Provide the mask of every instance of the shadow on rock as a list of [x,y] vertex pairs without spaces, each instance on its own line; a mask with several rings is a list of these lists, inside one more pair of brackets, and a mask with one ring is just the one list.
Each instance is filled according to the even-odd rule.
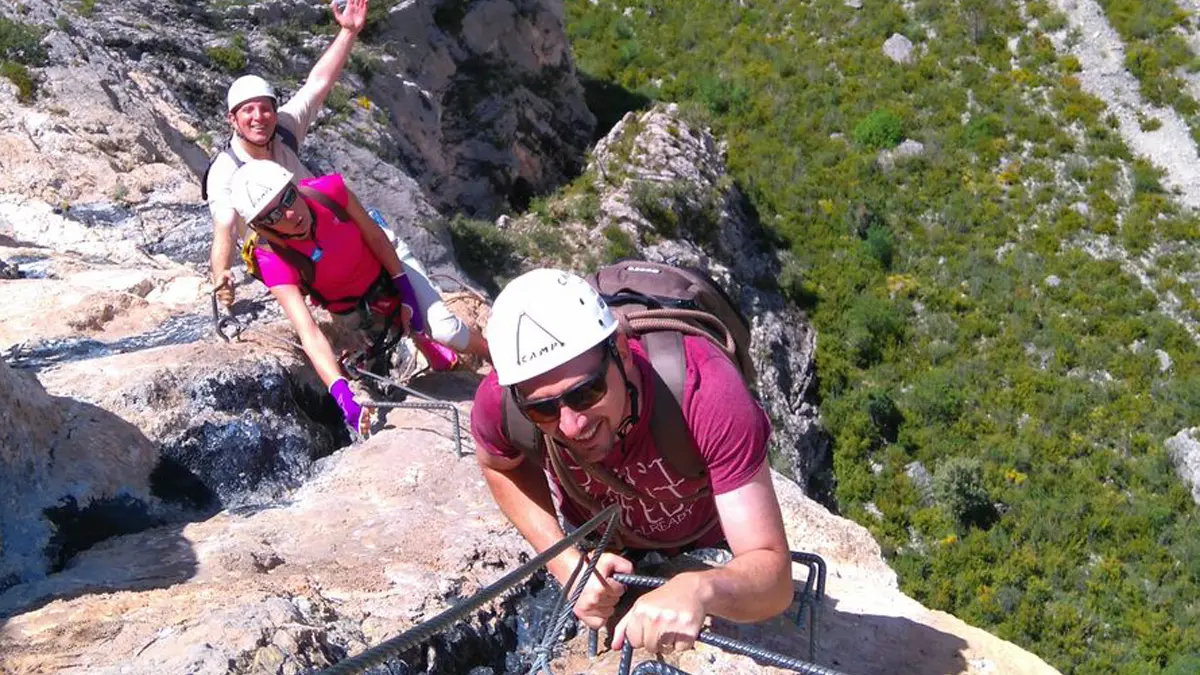
[[642,94],[629,90],[614,82],[593,77],[586,73],[580,71],[580,80],[584,88],[586,104],[597,120],[593,140],[597,140],[607,135],[616,124],[621,119],[629,112],[648,109],[652,102],[650,98]]
[[6,618],[37,609],[55,600],[67,600],[89,594],[167,588],[190,579],[197,570],[197,559],[191,543],[180,534],[185,524],[178,523],[105,540],[72,558],[61,571],[41,579],[15,586],[0,594],[0,628]]
[[819,606],[817,617],[818,636],[814,658],[809,657],[810,622],[806,608],[802,627],[796,627],[797,602],[780,617],[759,624],[741,625],[719,619],[713,621],[712,632],[757,646],[792,658],[811,662],[855,675],[957,675],[968,670],[962,653],[969,645],[961,637],[941,631],[908,618],[839,611],[837,598],[827,597]]

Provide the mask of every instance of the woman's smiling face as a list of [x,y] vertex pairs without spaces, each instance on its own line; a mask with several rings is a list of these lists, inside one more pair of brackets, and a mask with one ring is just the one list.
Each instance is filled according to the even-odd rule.
[[313,214],[294,185],[289,185],[253,223],[254,229],[286,239],[302,239],[311,236]]

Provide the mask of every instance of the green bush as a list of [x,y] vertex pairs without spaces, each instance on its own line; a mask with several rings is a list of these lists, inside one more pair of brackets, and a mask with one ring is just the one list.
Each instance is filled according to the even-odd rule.
[[606,241],[604,259],[607,264],[626,258],[634,257],[638,252],[632,237],[617,225],[609,225],[603,229],[603,235]]
[[213,65],[229,74],[236,74],[242,72],[247,64],[247,47],[246,38],[239,33],[233,39],[230,45],[210,47],[205,52]]
[[984,483],[982,465],[978,460],[962,457],[952,457],[940,463],[933,477],[933,487],[935,499],[955,523],[964,529],[974,525],[986,526],[994,515],[994,507]]
[[868,253],[880,263],[884,269],[891,269],[894,247],[894,240],[891,230],[884,225],[875,224],[868,228],[864,244]]
[[855,142],[860,145],[872,149],[882,149],[896,147],[904,138],[902,121],[897,115],[888,109],[877,109],[860,122],[855,128],[852,135]]
[[11,61],[0,61],[0,74],[14,84],[17,88],[18,100],[24,103],[32,101],[36,93],[37,85],[29,71],[24,65]]
[[845,313],[845,327],[842,338],[859,366],[866,367],[879,361],[883,356],[885,349],[900,342],[903,336],[905,324],[902,317],[892,302],[870,296],[862,296]]
[[516,247],[509,236],[489,222],[468,219],[457,215],[448,224],[455,255],[465,272],[492,294],[497,294],[502,284],[519,272],[519,259],[516,252]]
[[5,60],[28,66],[40,66],[45,64],[47,55],[40,43],[43,36],[43,30],[39,27],[10,20],[0,15],[0,60]]

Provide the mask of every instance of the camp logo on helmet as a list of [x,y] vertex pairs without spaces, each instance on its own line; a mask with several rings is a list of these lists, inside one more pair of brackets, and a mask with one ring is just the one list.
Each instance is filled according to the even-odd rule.
[[517,363],[522,365],[552,352],[557,348],[565,346],[563,342],[549,332],[534,319],[526,313],[522,313],[518,320],[516,341]]

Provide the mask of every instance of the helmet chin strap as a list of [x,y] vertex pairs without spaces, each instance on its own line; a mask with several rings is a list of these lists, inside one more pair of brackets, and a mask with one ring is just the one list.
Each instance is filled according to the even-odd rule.
[[615,432],[622,445],[622,451],[624,451],[624,443],[626,436],[639,420],[640,416],[639,395],[637,390],[630,381],[625,371],[623,363],[614,345],[610,342],[607,347],[611,352],[622,378],[630,407],[630,413],[622,419]]

